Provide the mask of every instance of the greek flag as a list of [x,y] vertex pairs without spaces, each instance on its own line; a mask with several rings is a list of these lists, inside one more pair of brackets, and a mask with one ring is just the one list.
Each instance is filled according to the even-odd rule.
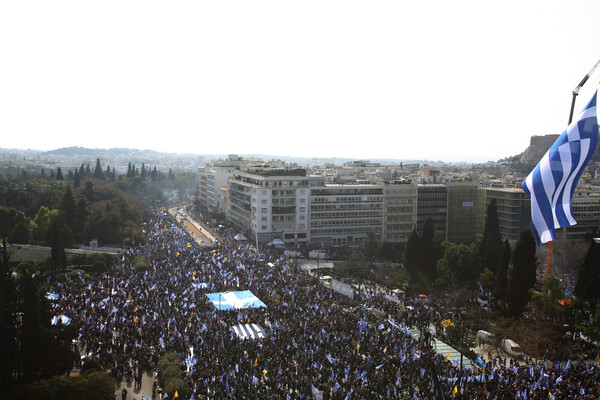
[[580,176],[595,150],[598,137],[598,126],[596,110],[597,91],[588,104],[580,114],[567,128],[560,136],[521,185],[525,193],[531,198],[531,212],[534,231],[538,245],[544,243],[555,240],[555,229],[577,224],[571,212],[571,205],[573,194]]

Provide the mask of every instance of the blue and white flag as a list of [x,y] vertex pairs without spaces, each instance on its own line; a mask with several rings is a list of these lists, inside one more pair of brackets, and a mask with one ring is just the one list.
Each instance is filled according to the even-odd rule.
[[323,400],[323,393],[325,392],[318,390],[312,383],[311,386],[311,390],[313,397],[314,400]]
[[567,128],[560,136],[521,185],[523,189],[531,200],[531,209],[532,223],[536,239],[539,244],[555,240],[555,229],[573,225],[577,223],[572,214],[571,205],[573,194],[582,173],[595,150],[598,138],[598,126],[596,108],[597,91],[588,104],[580,114]]

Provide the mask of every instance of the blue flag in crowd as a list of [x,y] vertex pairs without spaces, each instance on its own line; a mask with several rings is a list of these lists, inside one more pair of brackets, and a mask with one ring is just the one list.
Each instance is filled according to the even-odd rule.
[[597,91],[588,104],[580,114],[559,137],[522,184],[522,188],[531,200],[531,209],[532,223],[536,239],[539,244],[555,240],[555,229],[577,224],[571,212],[571,204],[574,191],[581,175],[596,147],[598,136],[598,126],[596,110]]

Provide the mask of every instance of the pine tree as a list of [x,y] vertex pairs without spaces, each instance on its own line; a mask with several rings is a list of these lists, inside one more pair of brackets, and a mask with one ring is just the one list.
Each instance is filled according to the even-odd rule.
[[65,215],[66,224],[70,226],[73,222],[75,214],[76,203],[75,198],[70,186],[67,186],[62,198],[59,204],[59,210],[64,211]]
[[140,177],[143,179],[147,178],[146,177],[146,172],[145,165],[146,164],[142,163]]
[[485,224],[483,238],[480,244],[479,252],[483,260],[483,267],[491,270],[495,274],[497,274],[498,268],[498,264],[501,258],[503,242],[499,227],[499,222],[498,218],[496,201],[494,198],[488,206],[487,211]]
[[[592,239],[579,273],[578,279],[575,288],[574,292],[576,296],[585,301],[589,302],[591,310],[595,312],[600,296],[600,244],[597,243]],[[600,233],[600,231],[593,236],[597,238]]]
[[524,310],[529,300],[529,290],[535,286],[537,264],[536,253],[536,242],[530,230],[522,232],[514,250],[512,267],[509,271],[507,299],[508,311],[509,315],[515,317],[520,315]]
[[22,310],[21,340],[20,355],[21,367],[25,381],[30,382],[34,380],[40,371],[42,364],[42,358],[39,353],[43,353],[42,342],[43,330],[41,318],[40,301],[37,288],[33,280],[31,272],[28,271],[22,276],[23,286],[21,293],[22,301]]
[[420,239],[417,232],[415,227],[412,232],[409,238],[406,246],[405,255],[405,264],[406,269],[410,274],[413,279],[417,279],[417,272],[419,264],[420,252]]
[[56,180],[63,181],[64,179],[62,172],[60,167],[58,167],[56,175]]
[[426,282],[425,282],[428,286],[435,282],[437,275],[437,262],[434,250],[433,239],[435,235],[435,231],[432,218],[428,216],[423,226],[422,237],[420,241],[420,252],[421,268],[423,273],[423,277]]
[[508,272],[510,263],[511,253],[511,248],[508,240],[505,240],[503,245],[502,254],[497,275],[496,275],[494,295],[495,301],[498,307],[502,308],[506,302],[506,298],[508,282]]
[[80,176],[78,171],[76,168],[73,181],[73,187],[76,188],[80,187]]
[[155,166],[152,171],[151,174],[151,179],[152,181],[156,181],[158,179],[158,175],[157,171],[156,166]]
[[79,174],[80,178],[82,178],[86,176],[86,171],[83,163],[82,163],[79,169]]
[[103,174],[102,169],[99,158],[97,158],[96,166],[95,167],[93,177],[97,179],[104,179],[104,175]]
[[55,218],[51,226],[50,230],[51,254],[50,263],[51,267],[56,269],[63,270],[67,267],[67,260],[65,251],[64,246],[64,240],[61,235],[62,231],[62,227],[58,220],[60,218]]

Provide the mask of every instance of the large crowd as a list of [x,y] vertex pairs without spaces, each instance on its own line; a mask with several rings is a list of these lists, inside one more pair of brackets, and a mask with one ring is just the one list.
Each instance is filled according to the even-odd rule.
[[[381,399],[396,398],[435,399],[440,390],[446,398],[485,399],[549,399],[592,399],[600,393],[600,366],[584,363],[511,365],[501,364],[486,368],[461,368],[456,361],[437,353],[410,332],[410,328],[439,317],[438,310],[416,300],[392,301],[387,293],[363,291],[350,298],[325,287],[319,281],[274,250],[264,249],[259,253],[249,242],[233,240],[235,233],[224,227],[213,227],[224,240],[214,246],[200,246],[165,210],[157,209],[145,223],[146,246],[130,249],[122,256],[119,268],[99,276],[81,276],[59,286],[53,283],[47,290],[60,293],[54,311],[80,323],[79,343],[86,356],[95,359],[117,379],[141,379],[141,371],[155,370],[160,356],[168,352],[177,352],[184,361],[182,369],[194,399]],[[251,290],[267,307],[226,311],[217,309],[206,293]],[[266,330],[265,338],[240,340],[231,326],[249,323],[258,324]],[[150,268],[144,272],[131,267],[136,254],[145,254]]]

